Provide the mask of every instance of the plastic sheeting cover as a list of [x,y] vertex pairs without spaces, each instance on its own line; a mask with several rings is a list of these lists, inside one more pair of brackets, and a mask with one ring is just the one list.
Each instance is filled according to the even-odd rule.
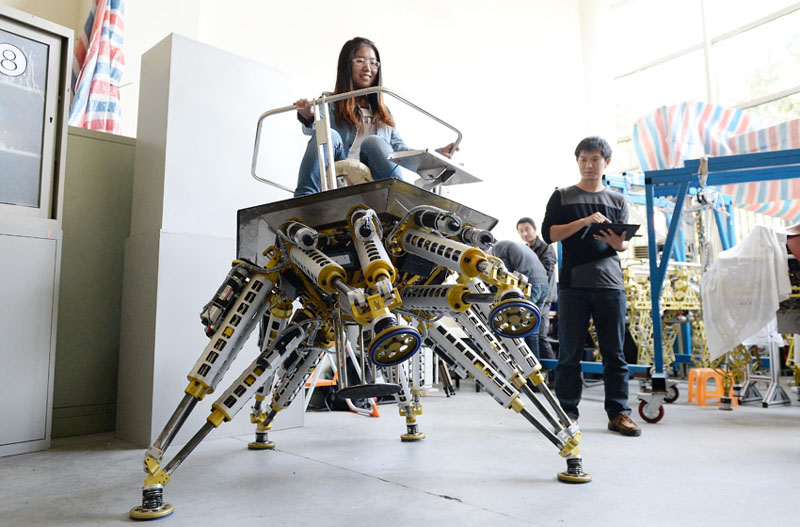
[[789,297],[791,290],[788,272],[787,253],[785,248],[786,235],[763,226],[757,226],[742,242],[730,249],[722,252],[701,279],[701,293],[707,341],[711,358],[716,359],[747,339],[757,334],[774,319],[780,302]]

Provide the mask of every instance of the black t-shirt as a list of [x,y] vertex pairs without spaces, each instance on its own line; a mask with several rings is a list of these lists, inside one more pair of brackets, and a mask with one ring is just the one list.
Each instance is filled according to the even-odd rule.
[[[562,241],[562,266],[559,276],[560,288],[590,288],[625,289],[620,262],[617,252],[609,245],[590,236],[581,239],[583,229]],[[564,225],[599,212],[615,223],[626,223],[628,218],[628,203],[622,194],[606,189],[594,193],[584,191],[575,185],[554,191],[547,205],[545,217],[542,226],[542,236],[546,242],[551,243],[550,230],[551,225]]]

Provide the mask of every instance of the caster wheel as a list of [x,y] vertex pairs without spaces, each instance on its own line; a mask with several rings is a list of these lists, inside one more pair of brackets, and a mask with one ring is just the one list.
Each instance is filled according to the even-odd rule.
[[401,441],[404,442],[414,442],[419,441],[425,438],[427,436],[423,433],[418,433],[414,434],[402,434],[401,437]]
[[679,397],[680,393],[676,385],[672,385],[667,388],[667,395],[664,400],[667,403],[674,403]]
[[174,512],[174,507],[170,504],[166,503],[157,509],[145,509],[140,506],[131,509],[129,515],[131,519],[139,521],[144,521],[160,519],[169,516]]
[[646,400],[641,400],[639,406],[638,411],[641,418],[648,423],[657,423],[664,417],[664,409],[662,405],[649,404]]
[[256,441],[248,443],[248,449],[253,450],[273,450],[276,446],[274,442],[270,441],[264,442],[257,442]]

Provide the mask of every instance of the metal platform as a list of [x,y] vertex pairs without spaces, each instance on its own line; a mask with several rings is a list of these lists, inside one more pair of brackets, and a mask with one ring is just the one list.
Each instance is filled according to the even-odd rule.
[[237,217],[237,258],[245,259],[262,266],[267,262],[261,252],[274,243],[276,235],[273,230],[289,219],[299,219],[312,228],[322,230],[345,224],[346,212],[355,205],[363,204],[373,209],[383,221],[401,219],[409,209],[419,205],[429,205],[453,212],[466,223],[481,229],[490,230],[498,223],[497,219],[446,198],[397,179],[390,179],[356,185],[239,210]]
[[424,150],[398,151],[389,154],[388,159],[409,170],[418,174],[420,178],[415,185],[428,190],[441,185],[448,186],[469,183],[481,182],[482,180],[469,173],[460,165],[454,163],[448,158],[435,151],[426,149]]

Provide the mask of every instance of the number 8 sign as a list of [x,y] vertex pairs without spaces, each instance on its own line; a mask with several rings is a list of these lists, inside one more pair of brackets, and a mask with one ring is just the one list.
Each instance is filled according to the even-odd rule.
[[27,60],[24,54],[20,49],[13,45],[8,43],[0,43],[0,73],[9,76],[15,77],[23,74],[27,67]]

